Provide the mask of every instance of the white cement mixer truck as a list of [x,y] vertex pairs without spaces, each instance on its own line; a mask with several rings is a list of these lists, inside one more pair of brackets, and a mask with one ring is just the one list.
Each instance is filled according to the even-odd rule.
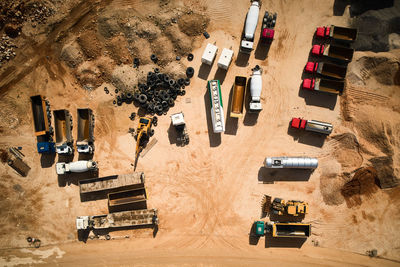
[[68,173],[80,173],[88,171],[96,171],[97,169],[97,163],[94,161],[90,160],[86,161],[87,160],[83,160],[74,162],[69,163],[61,162],[56,163],[56,171],[58,175],[62,175]]
[[258,0],[254,0],[251,5],[247,14],[245,25],[245,27],[240,47],[240,52],[248,54],[250,54],[253,49],[255,33],[258,21],[260,7],[260,3]]
[[257,65],[252,69],[253,73],[251,77],[250,85],[250,89],[251,99],[249,106],[249,112],[253,113],[257,113],[261,111],[262,110],[261,101],[260,103],[261,98],[262,84],[262,77],[261,79],[262,69]]

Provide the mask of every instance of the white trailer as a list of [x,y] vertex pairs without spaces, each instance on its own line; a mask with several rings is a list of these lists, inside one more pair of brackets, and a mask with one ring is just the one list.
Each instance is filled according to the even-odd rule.
[[214,60],[216,56],[217,50],[218,52],[218,47],[212,44],[208,43],[204,51],[202,56],[201,61],[203,63],[211,66],[212,65]]
[[218,61],[218,67],[226,70],[228,69],[231,62],[234,54],[233,50],[232,50],[225,48],[222,51],[221,55]]
[[211,114],[213,129],[214,133],[220,133],[225,131],[224,113],[222,99],[220,84],[219,80],[212,80],[208,82],[208,86],[210,99],[211,110]]
[[318,160],[317,158],[297,157],[267,157],[265,160],[265,165],[263,165],[267,168],[290,168],[309,169],[314,169],[318,167]]
[[249,112],[253,113],[257,113],[261,111],[262,110],[261,99],[262,83],[262,79],[261,75],[262,73],[262,69],[257,65],[252,69],[253,73],[251,77],[250,88],[251,100],[249,106]]
[[258,0],[254,0],[251,5],[247,14],[245,25],[244,35],[241,42],[240,48],[240,52],[248,54],[250,54],[253,49],[254,39],[256,29],[258,21],[260,6],[260,4]]
[[90,160],[86,161],[87,160],[81,160],[83,161],[78,161],[69,163],[61,162],[56,163],[56,171],[58,175],[62,175],[66,173],[80,173],[88,171],[93,171],[97,170],[97,163],[94,161]]

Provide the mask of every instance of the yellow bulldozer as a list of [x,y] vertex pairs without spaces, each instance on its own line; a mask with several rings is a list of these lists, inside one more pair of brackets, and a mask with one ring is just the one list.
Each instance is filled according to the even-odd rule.
[[308,213],[309,208],[308,203],[302,201],[294,200],[290,200],[286,202],[285,200],[279,198],[275,198],[271,203],[271,197],[266,195],[265,195],[263,199],[262,204],[263,213],[267,214],[271,214],[272,213],[276,215],[288,215],[295,216],[304,215]]
[[154,118],[146,116],[147,117],[140,117],[139,119],[139,123],[136,132],[135,137],[136,141],[136,145],[135,160],[134,169],[136,169],[136,167],[138,159],[140,153],[149,141],[150,137],[154,135],[154,129],[152,129],[153,122]]

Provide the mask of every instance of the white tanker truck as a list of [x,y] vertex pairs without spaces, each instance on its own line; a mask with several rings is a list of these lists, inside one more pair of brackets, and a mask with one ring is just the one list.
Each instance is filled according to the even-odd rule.
[[261,100],[262,82],[261,73],[262,75],[262,69],[257,65],[252,69],[253,73],[251,77],[250,88],[251,100],[249,106],[249,111],[252,113],[257,113],[261,111],[262,110],[262,106],[260,100]]
[[254,39],[256,29],[258,21],[260,7],[260,3],[258,0],[254,0],[251,5],[247,14],[244,31],[240,47],[240,52],[248,54],[250,54],[253,49]]
[[62,175],[66,173],[80,173],[88,171],[96,171],[97,169],[97,163],[94,161],[90,160],[86,161],[87,160],[81,160],[83,161],[78,161],[69,163],[61,162],[56,163],[56,171],[58,175]]

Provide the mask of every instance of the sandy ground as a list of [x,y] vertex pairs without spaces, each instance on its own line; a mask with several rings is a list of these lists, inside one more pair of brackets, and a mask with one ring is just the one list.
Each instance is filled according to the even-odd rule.
[[[274,265],[320,264],[327,265],[389,265],[394,263],[358,255],[375,248],[381,257],[400,260],[399,218],[399,189],[378,190],[371,196],[362,198],[362,204],[350,207],[344,202],[334,205],[324,199],[322,177],[330,173],[341,173],[343,166],[334,157],[336,151],[343,149],[334,138],[321,139],[308,137],[302,138],[288,134],[288,122],[295,116],[330,122],[335,126],[334,135],[346,132],[348,128],[342,116],[340,100],[325,96],[299,93],[303,69],[308,58],[315,27],[330,24],[347,25],[349,16],[332,16],[333,1],[298,1],[291,3],[284,1],[267,1],[261,8],[260,21],[265,10],[270,10],[278,13],[275,39],[267,55],[260,46],[252,52],[247,65],[244,57],[238,57],[240,36],[248,6],[248,1],[199,0],[192,3],[208,7],[210,39],[198,38],[194,44],[194,61],[189,63],[184,59],[181,63],[195,68],[196,74],[185,94],[168,113],[184,111],[191,142],[187,147],[176,147],[169,116],[161,116],[154,137],[159,141],[138,163],[137,171],[145,172],[149,197],[148,206],[159,210],[160,227],[155,239],[151,230],[139,230],[112,233],[113,237],[130,235],[131,240],[91,241],[85,244],[76,241],[75,216],[104,214],[108,212],[106,201],[81,202],[75,180],[65,187],[65,181],[58,181],[51,159],[43,159],[37,154],[30,109],[29,96],[40,93],[47,96],[53,109],[69,109],[75,118],[75,108],[89,107],[94,110],[96,118],[96,150],[94,158],[99,164],[101,176],[132,172],[135,143],[128,131],[128,127],[136,127],[137,121],[131,122],[128,115],[135,110],[132,104],[114,108],[113,97],[104,93],[103,86],[114,88],[112,84],[104,84],[94,91],[83,90],[67,66],[50,53],[60,47],[52,42],[67,29],[78,32],[84,23],[92,19],[92,2],[88,1],[51,35],[35,45],[25,44],[26,60],[15,58],[15,75],[1,74],[2,117],[8,117],[10,128],[2,131],[0,145],[5,146],[22,146],[26,161],[32,169],[27,178],[21,178],[5,164],[0,165],[2,176],[1,188],[3,196],[1,230],[2,264],[26,263],[69,264],[91,265],[98,261],[105,265],[117,265],[132,264],[131,259],[136,258],[138,264],[168,264],[265,265],[266,261]],[[256,247],[249,245],[248,236],[253,221],[260,218],[260,202],[264,194],[290,199],[300,199],[310,203],[310,212],[304,220],[313,224],[312,236],[305,242],[286,243],[262,238]],[[263,68],[262,111],[257,119],[248,115],[236,121],[228,118],[225,133],[221,135],[212,134],[206,86],[206,81],[214,78],[222,80],[224,110],[227,115],[231,89],[235,75],[250,76],[251,70],[257,63]],[[262,168],[265,156],[310,156],[320,158],[320,167],[314,173],[295,172],[271,173]],[[218,71],[216,62],[210,69],[201,65],[200,57],[206,44],[215,42],[220,50],[232,47],[236,55],[227,74]],[[55,243],[63,252],[46,258],[13,248],[26,246],[25,237],[38,236],[46,247],[39,251],[52,250]],[[107,9],[122,8],[144,9],[144,1],[115,1],[107,4]],[[351,171],[361,166],[364,161],[348,151]],[[86,11],[84,19],[74,24]]]

